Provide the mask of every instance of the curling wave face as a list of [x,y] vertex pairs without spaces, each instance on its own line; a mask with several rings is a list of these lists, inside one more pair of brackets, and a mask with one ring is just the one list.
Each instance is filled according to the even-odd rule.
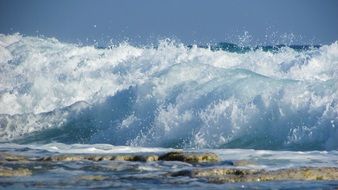
[[64,43],[52,38],[28,37],[14,35],[0,35],[0,141],[5,142],[12,141],[22,143],[38,142],[89,143],[108,143],[116,145],[205,148],[247,148],[270,149],[311,150],[329,150],[338,149],[338,42],[325,46],[302,49],[283,47],[267,50],[263,47],[244,51],[240,49],[233,51],[226,49],[205,48],[194,46],[189,47],[166,40],[160,41],[158,47],[139,48],[125,43],[105,49]]

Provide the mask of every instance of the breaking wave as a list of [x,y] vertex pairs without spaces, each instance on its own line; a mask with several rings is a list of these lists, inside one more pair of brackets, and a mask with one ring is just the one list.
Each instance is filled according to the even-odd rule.
[[59,142],[68,143],[109,143],[115,145],[204,148],[242,148],[308,150],[329,150],[338,149],[338,41],[330,45],[316,46],[279,46],[247,48],[225,43],[209,47],[189,46],[164,39],[155,47],[138,47],[125,43],[107,48],[100,48],[63,43],[53,38],[29,37],[14,35],[0,35],[0,142],[37,143]]

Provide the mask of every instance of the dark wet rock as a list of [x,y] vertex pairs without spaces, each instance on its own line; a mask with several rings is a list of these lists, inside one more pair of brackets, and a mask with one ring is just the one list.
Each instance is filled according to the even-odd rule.
[[108,155],[87,155],[83,157],[85,160],[95,161],[99,161],[112,160],[114,159],[114,156]]
[[170,152],[160,156],[153,154],[149,155],[145,154],[128,154],[106,155],[69,155],[59,155],[49,156],[41,158],[42,161],[79,161],[83,160],[98,161],[106,160],[125,161],[133,161],[148,162],[161,160],[164,161],[180,161],[190,163],[214,162],[220,161],[217,155],[213,153],[205,153],[183,152]]
[[[103,160],[107,160],[124,161],[135,161],[144,162],[157,161],[158,159],[158,155],[146,155],[128,154],[117,154],[119,155],[109,156],[104,156],[98,161]],[[89,158],[91,158],[90,156]]]
[[185,170],[177,172],[172,174],[173,177],[182,176],[187,176],[195,178],[203,178],[207,179],[211,183],[215,183],[238,182],[246,182],[269,181],[294,180],[305,180],[309,181],[314,180],[338,180],[338,168],[330,167],[325,168],[295,168],[275,170],[271,171],[265,170],[241,169],[235,168],[217,168],[207,169]]
[[190,163],[194,163],[213,162],[218,162],[219,160],[219,156],[213,153],[206,153],[188,152],[169,152],[159,157],[159,160],[168,161],[180,161]]
[[62,154],[60,155],[56,155],[43,157],[39,160],[42,161],[48,161],[57,162],[78,161],[99,161],[110,160],[114,160],[116,156],[108,155],[95,155],[77,154]]
[[11,162],[9,161],[24,162],[29,161],[29,158],[24,156],[14,154],[8,153],[1,153],[0,156],[0,161],[7,161]]
[[152,154],[124,154],[102,155],[98,154],[94,155],[86,154],[58,154],[49,156],[39,157],[30,158],[18,155],[10,154],[1,154],[0,161],[21,161],[19,162],[28,161],[48,161],[55,162],[78,161],[102,161],[106,160],[125,161],[134,161],[145,162],[160,161],[158,160],[165,161],[179,161],[189,163],[217,162],[220,160],[217,154],[211,153],[184,152],[170,152],[162,155]]
[[15,169],[7,167],[1,167],[0,165],[0,176],[5,177],[22,176],[28,176],[32,175],[32,173],[29,169],[23,168],[17,168]]
[[61,161],[86,161],[84,160],[93,161],[102,161],[106,160],[125,161],[139,161],[144,162],[153,161],[157,161],[158,159],[158,155],[144,155],[128,154],[108,155],[80,155],[82,154],[67,155],[63,154],[65,155],[57,155],[44,157],[39,160],[42,161],[55,161],[53,162]]

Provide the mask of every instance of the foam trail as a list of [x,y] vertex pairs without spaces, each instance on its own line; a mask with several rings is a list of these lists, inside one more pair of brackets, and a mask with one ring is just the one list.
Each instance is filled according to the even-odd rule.
[[316,48],[298,50],[288,47],[281,47],[273,51],[266,51],[263,47],[239,52],[218,50],[194,46],[189,47],[168,40],[160,41],[159,46],[155,48],[140,48],[125,43],[106,49],[64,43],[52,38],[26,37],[15,35],[0,35],[0,141],[32,142],[109,143],[116,145],[211,148],[229,147],[244,148],[329,150],[338,148],[338,50],[338,42]]

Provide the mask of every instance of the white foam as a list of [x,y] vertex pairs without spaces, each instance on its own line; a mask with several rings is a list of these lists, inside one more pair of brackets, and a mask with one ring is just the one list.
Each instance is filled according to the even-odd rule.
[[71,144],[69,145],[61,143],[56,143],[42,144],[44,145],[38,144],[23,145],[15,144],[5,143],[0,145],[0,148],[11,148],[15,149],[24,148],[28,148],[38,150],[45,150],[50,152],[68,154],[66,153],[73,154],[107,154],[111,153],[115,154],[122,153],[141,153],[154,152],[152,153],[161,152],[165,152],[172,151],[175,149],[157,148],[142,147],[120,146],[115,146],[108,144]]
[[[105,124],[101,132],[93,134],[92,141],[97,143],[101,141],[119,144],[141,146],[163,146],[171,143],[191,147],[218,147],[238,139],[247,140],[251,138],[257,142],[265,138],[271,141],[271,146],[286,147],[296,145],[317,144],[319,148],[336,149],[338,145],[338,103],[338,42],[328,45],[304,51],[297,51],[286,47],[274,53],[261,50],[254,50],[244,53],[233,53],[225,51],[213,51],[195,46],[188,48],[181,44],[165,40],[160,42],[158,48],[141,48],[132,46],[126,43],[107,49],[63,43],[51,38],[24,37],[16,35],[1,35],[0,58],[0,114],[9,114],[1,118],[15,117],[1,122],[0,137],[2,141],[18,138],[29,133],[51,127],[60,126],[67,122],[67,116],[56,114],[51,123],[46,120],[36,120],[36,117],[43,117],[43,113],[55,110],[61,110],[68,106],[81,101],[86,102],[96,109],[92,114],[101,118],[94,121],[93,128]],[[131,89],[132,93],[130,107],[121,110],[122,116],[114,121],[110,121],[113,116],[105,111],[99,116],[96,107],[102,103],[112,106],[110,110],[116,109],[117,105],[109,105],[106,98],[115,98],[118,93]]]

